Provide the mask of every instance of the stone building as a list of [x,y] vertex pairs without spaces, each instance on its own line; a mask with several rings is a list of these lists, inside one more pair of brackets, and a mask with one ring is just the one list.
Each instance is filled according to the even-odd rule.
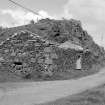
[[[66,50],[68,49],[75,50],[75,51],[78,55],[77,54],[77,59],[75,61],[75,69],[77,70],[81,70],[82,68],[82,58],[83,48],[79,45],[69,40],[70,41],[67,41],[59,46],[59,48],[62,48]],[[76,56],[75,54],[74,56]],[[72,59],[71,58],[71,60],[72,60]]]

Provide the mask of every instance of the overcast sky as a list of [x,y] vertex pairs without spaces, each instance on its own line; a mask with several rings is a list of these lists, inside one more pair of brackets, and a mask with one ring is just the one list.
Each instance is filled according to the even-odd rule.
[[[46,18],[47,17],[52,18],[59,19],[63,17],[67,18],[68,19],[72,18],[77,19],[82,21],[83,26],[94,39],[98,44],[105,46],[105,41],[104,43],[105,37],[104,38],[105,28],[105,0],[13,0],[37,12],[42,15],[42,16]],[[6,26],[10,27],[19,25],[26,24],[32,19],[36,20],[37,19],[36,16],[31,13],[28,12],[14,5],[7,0],[0,0],[0,25]],[[103,35],[103,39],[102,37]]]

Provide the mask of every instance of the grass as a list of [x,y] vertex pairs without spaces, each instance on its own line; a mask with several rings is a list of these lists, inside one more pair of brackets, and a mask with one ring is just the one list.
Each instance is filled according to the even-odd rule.
[[76,95],[68,96],[68,97],[57,100],[54,102],[52,102],[44,104],[39,104],[42,105],[105,105],[105,85],[102,85],[102,86],[95,88],[94,88],[90,90],[88,90],[82,93]]

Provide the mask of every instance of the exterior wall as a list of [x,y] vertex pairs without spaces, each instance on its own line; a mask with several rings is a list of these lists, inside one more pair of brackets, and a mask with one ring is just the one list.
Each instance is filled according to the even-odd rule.
[[78,55],[80,55],[80,53],[74,50],[70,49],[66,50],[62,49],[55,48],[57,49],[54,49],[58,56],[58,59],[54,60],[54,62],[57,66],[58,67],[57,70],[63,72],[61,71],[66,71],[75,70],[76,68],[76,62],[78,58]]
[[87,70],[91,69],[92,65],[96,63],[97,62],[94,56],[91,52],[86,52],[82,54],[82,66],[83,70]]

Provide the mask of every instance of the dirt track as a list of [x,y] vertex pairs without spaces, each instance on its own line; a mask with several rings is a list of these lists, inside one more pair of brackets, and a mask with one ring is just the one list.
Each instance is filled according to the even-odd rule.
[[93,75],[78,79],[79,80],[67,80],[63,81],[43,82],[20,83],[8,83],[0,84],[0,105],[36,105],[38,104],[47,102],[56,100],[57,99],[68,96],[74,94],[76,94],[91,88],[96,87],[105,83],[105,71],[104,69],[100,72],[98,73]]

